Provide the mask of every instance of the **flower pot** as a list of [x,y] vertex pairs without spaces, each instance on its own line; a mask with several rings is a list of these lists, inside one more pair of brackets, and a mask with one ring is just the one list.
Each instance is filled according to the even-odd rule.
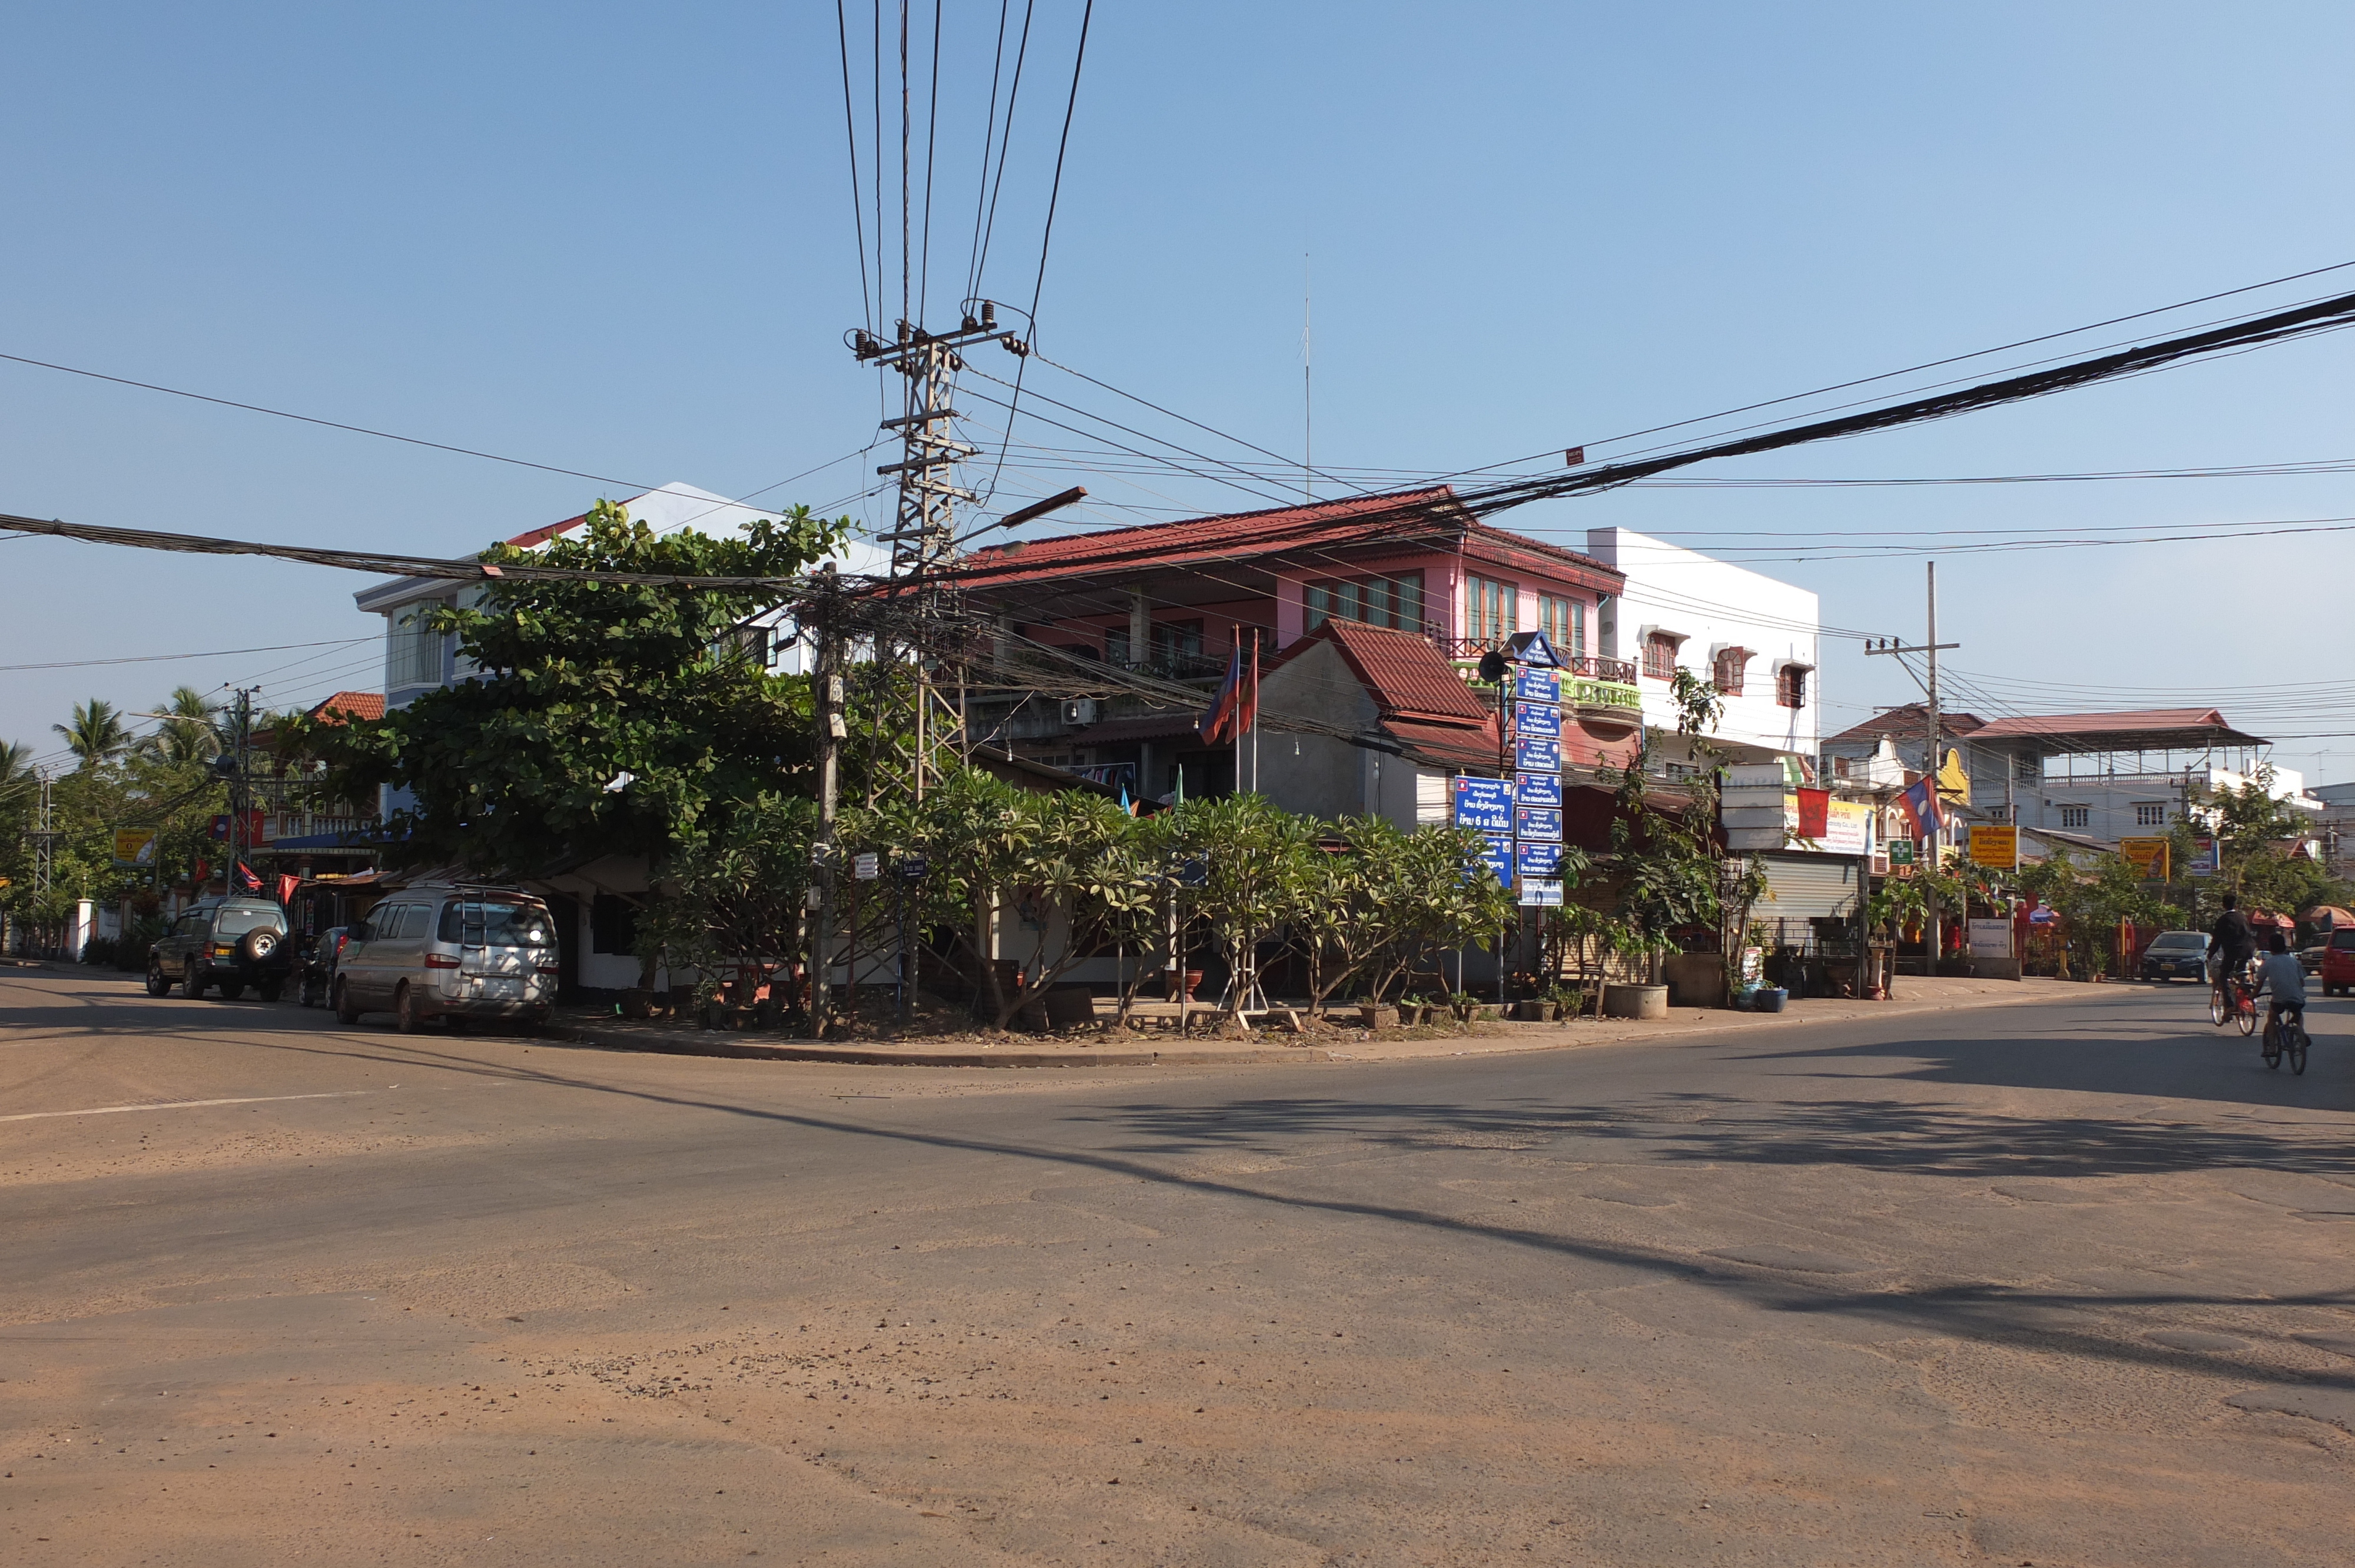
[[1359,1004],[1360,1026],[1370,1030],[1380,1027],[1385,1021],[1382,1015],[1391,1010],[1375,1003],[1368,1002]]
[[1603,1011],[1605,1016],[1628,1019],[1664,1019],[1668,1016],[1668,989],[1665,984],[1654,985],[1613,983],[1605,986],[1603,997]]
[[1512,1004],[1511,1016],[1515,1021],[1527,1022],[1542,1022],[1546,1017],[1547,1004],[1539,1001],[1523,1001]]
[[1778,988],[1763,988],[1752,993],[1751,1005],[1753,1010],[1764,1012],[1780,1012],[1784,1008],[1787,994],[1785,990]]

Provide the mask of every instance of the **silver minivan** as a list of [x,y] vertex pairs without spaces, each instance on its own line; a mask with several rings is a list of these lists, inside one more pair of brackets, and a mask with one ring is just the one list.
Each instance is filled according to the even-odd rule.
[[389,894],[350,932],[336,966],[332,1000],[338,1022],[353,1025],[365,1012],[390,1010],[402,1032],[414,1032],[424,1020],[441,1018],[454,1031],[477,1017],[535,1026],[548,1019],[557,993],[559,964],[555,924],[545,903],[532,895],[510,889],[458,884],[427,884]]

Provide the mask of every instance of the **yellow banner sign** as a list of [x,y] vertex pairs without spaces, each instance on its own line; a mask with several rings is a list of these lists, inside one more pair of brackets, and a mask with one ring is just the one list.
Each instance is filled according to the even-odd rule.
[[1971,860],[1981,866],[1993,869],[2016,870],[2018,865],[2018,829],[2013,825],[1972,824],[1969,828],[1968,853]]
[[2161,837],[2126,837],[2120,840],[2119,853],[2137,872],[2143,880],[2165,882],[2171,879],[2171,844],[2169,839]]
[[153,865],[155,859],[158,834],[157,830],[151,828],[126,828],[114,830],[112,858],[116,863],[127,865]]

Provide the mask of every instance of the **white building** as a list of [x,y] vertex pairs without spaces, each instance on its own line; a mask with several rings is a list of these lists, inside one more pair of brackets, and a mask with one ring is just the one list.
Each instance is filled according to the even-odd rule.
[[[451,636],[432,631],[425,623],[426,613],[439,607],[478,602],[483,590],[435,578],[403,577],[380,583],[354,595],[357,609],[386,618],[385,694],[387,709],[403,707],[423,693],[464,678],[466,671]],[[709,535],[740,535],[754,519],[782,520],[776,515],[676,481],[622,502],[629,515],[660,534],[690,527]],[[782,673],[805,673],[808,650],[783,616],[773,616],[775,633],[769,650],[769,668]],[[840,571],[857,574],[889,572],[889,555],[863,540],[852,540],[834,557]],[[515,536],[506,543],[527,549],[569,532],[586,522],[584,514]]]
[[1725,699],[1723,717],[1712,738],[1740,761],[1762,761],[1775,756],[1800,756],[1813,765],[1818,736],[1819,607],[1817,594],[1659,539],[1618,528],[1589,529],[1586,554],[1625,575],[1625,590],[1600,613],[1599,652],[1636,664],[1646,725],[1672,732],[1678,720],[1669,683],[1679,666],[1712,682]]

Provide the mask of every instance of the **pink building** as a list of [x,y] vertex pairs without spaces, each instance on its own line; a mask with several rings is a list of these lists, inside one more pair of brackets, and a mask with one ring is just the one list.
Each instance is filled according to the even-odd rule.
[[[1635,667],[1603,646],[1610,603],[1625,588],[1624,575],[1597,559],[1482,524],[1444,487],[1014,543],[977,550],[955,576],[969,606],[994,616],[1013,648],[1029,641],[1209,690],[1223,673],[1236,639],[1259,641],[1264,663],[1329,620],[1419,635],[1469,678],[1480,654],[1518,631],[1543,630],[1583,690],[1564,735],[1565,760],[1580,766],[1623,760],[1640,721]],[[1182,780],[1188,795],[1232,787],[1231,752],[1200,745],[1192,727],[1200,705],[1157,707],[1135,697],[1047,702],[1033,694],[977,700],[968,711],[971,734],[986,745],[1125,783],[1142,797],[1160,797]]]

